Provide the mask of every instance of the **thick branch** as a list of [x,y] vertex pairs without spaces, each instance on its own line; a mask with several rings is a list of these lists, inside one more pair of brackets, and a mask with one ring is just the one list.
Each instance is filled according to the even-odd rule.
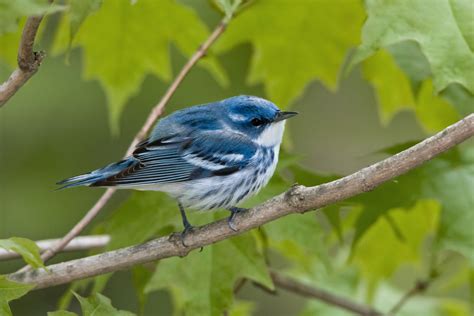
[[332,293],[322,289],[307,285],[296,280],[285,276],[273,271],[272,270],[271,276],[275,286],[308,298],[316,299],[324,302],[330,305],[336,306],[340,308],[358,315],[371,316],[383,315],[384,314],[369,306],[363,305],[352,301],[344,297]]
[[[226,20],[223,20],[215,29],[202,45],[198,49],[183,67],[177,76],[159,102],[151,111],[144,124],[140,130],[134,138],[126,152],[125,157],[130,155],[133,151],[135,147],[148,133],[158,118],[163,112],[165,107],[179,86],[190,71],[201,58],[205,56],[210,47],[220,36],[224,32],[227,25]],[[94,205],[78,223],[60,240],[49,249],[42,254],[42,260],[47,261],[57,253],[61,251],[71,240],[80,234],[97,215],[108,202],[114,194],[117,189],[109,187]],[[25,266],[18,272],[23,272],[31,270],[31,266]]]
[[27,19],[23,31],[19,47],[18,56],[18,68],[11,74],[7,81],[0,85],[0,108],[26,83],[37,71],[44,57],[44,52],[34,52],[33,49],[35,38],[40,24],[44,16],[32,16]]
[[20,282],[35,284],[38,289],[66,283],[76,280],[125,269],[135,265],[175,256],[186,256],[192,249],[200,248],[242,233],[289,214],[296,213],[301,213],[323,207],[371,190],[385,182],[401,175],[460,143],[474,135],[474,113],[460,121],[448,127],[439,133],[404,151],[340,179],[317,186],[307,187],[296,185],[286,192],[275,197],[258,206],[237,215],[234,222],[237,232],[230,229],[226,219],[221,220],[198,228],[186,235],[186,248],[181,242],[180,238],[174,235],[157,239],[138,245],[49,266],[48,271],[42,270],[30,271],[22,273],[18,272],[9,275],[10,279]]
[[[360,315],[383,315],[369,306],[353,302],[347,298],[341,296],[316,287],[307,285],[289,277],[285,276],[274,270],[270,273],[274,284],[278,287],[294,293],[298,295],[318,300],[330,305],[333,305]],[[62,251],[64,252],[71,251],[81,251],[95,249],[104,247],[108,245],[110,241],[110,235],[92,235],[88,236],[82,236],[74,238]],[[35,242],[42,252],[58,241],[56,238],[51,240],[42,240]],[[6,260],[20,257],[20,255],[14,252],[0,249],[0,260]],[[240,291],[247,279],[243,278],[238,282],[234,288],[234,294]],[[263,286],[262,289],[267,290]]]

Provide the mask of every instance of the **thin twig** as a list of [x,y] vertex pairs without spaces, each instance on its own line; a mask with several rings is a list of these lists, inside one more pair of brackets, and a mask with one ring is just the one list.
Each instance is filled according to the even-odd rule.
[[6,82],[0,85],[0,108],[26,83],[37,71],[45,56],[44,52],[34,52],[33,49],[34,43],[39,26],[43,18],[43,15],[39,16],[33,16],[28,18],[25,23],[23,30],[18,53],[18,68],[14,70]]
[[185,246],[179,235],[166,236],[137,245],[83,258],[48,266],[48,270],[39,270],[10,274],[9,278],[15,281],[26,283],[35,284],[37,289],[49,287],[128,268],[135,265],[175,256],[185,256],[191,251],[243,233],[284,216],[295,213],[302,213],[336,203],[359,194],[366,192],[417,167],[443,152],[468,139],[474,135],[474,113],[466,117],[433,136],[397,154],[338,180],[312,187],[307,187],[300,185],[295,185],[286,192],[271,199],[262,204],[240,213],[234,218],[234,225],[237,231],[232,230],[225,219],[197,228],[186,235]]
[[[199,60],[205,56],[210,47],[220,36],[226,30],[227,22],[222,20],[206,40],[192,56],[183,67],[177,76],[159,102],[151,111],[144,124],[131,143],[126,152],[125,157],[130,155],[136,146],[148,133],[158,118],[163,112],[166,105],[186,76]],[[45,262],[51,258],[68,244],[72,239],[80,234],[96,216],[108,202],[116,191],[116,188],[108,188],[95,204],[77,224],[55,245],[42,254],[42,258]],[[23,272],[31,270],[31,266],[25,266],[18,272]]]
[[275,271],[271,271],[271,276],[275,286],[302,296],[318,300],[330,305],[336,306],[347,311],[360,315],[367,316],[375,316],[382,315],[384,314],[369,306],[364,305],[353,301],[347,298],[330,292],[326,290],[307,285],[301,282],[283,275]]
[[[106,235],[90,235],[88,236],[83,236],[75,237],[62,251],[67,252],[96,249],[105,247],[110,241],[110,236]],[[43,252],[51,247],[59,241],[59,239],[50,239],[46,240],[41,240],[36,242],[36,243],[40,250],[40,252]],[[17,252],[9,251],[4,249],[0,249],[0,261],[5,260],[15,259],[21,257]]]
[[391,309],[388,314],[392,316],[397,314],[400,310],[406,303],[408,300],[417,295],[426,291],[429,286],[431,282],[431,279],[427,280],[421,280],[417,281],[413,287],[401,297],[401,298]]

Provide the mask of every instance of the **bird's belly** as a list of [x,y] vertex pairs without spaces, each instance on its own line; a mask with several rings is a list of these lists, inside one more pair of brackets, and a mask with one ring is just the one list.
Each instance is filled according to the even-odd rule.
[[[219,208],[228,208],[237,205],[256,193],[267,184],[274,172],[277,162],[278,151],[277,150],[268,155],[264,155],[265,163],[257,164],[246,168],[230,175],[224,176],[216,176],[184,182],[165,184],[161,184],[154,189],[166,192],[181,202],[185,208],[190,208],[200,210],[209,210]],[[149,190],[154,188],[146,188]]]

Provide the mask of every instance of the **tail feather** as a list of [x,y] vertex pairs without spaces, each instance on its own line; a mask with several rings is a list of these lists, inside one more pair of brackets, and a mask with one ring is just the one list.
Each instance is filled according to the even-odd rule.
[[135,158],[132,157],[109,165],[103,168],[95,170],[91,172],[84,174],[65,179],[56,183],[59,185],[64,185],[61,187],[57,190],[78,186],[90,186],[98,182],[106,179],[119,173],[124,170],[128,168],[137,162]]

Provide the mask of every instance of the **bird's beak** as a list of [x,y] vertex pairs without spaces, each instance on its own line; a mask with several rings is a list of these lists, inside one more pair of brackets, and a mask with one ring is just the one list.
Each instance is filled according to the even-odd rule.
[[279,111],[281,112],[277,112],[277,114],[273,122],[278,122],[284,120],[285,120],[294,116],[298,114],[298,112],[286,111]]

